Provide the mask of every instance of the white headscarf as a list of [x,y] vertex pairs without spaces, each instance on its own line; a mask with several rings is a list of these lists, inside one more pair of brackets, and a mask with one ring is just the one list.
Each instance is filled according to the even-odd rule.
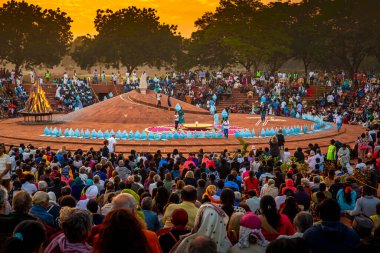
[[87,204],[90,199],[96,199],[96,198],[98,194],[98,189],[96,185],[92,185],[88,187],[85,193],[87,199],[78,201],[77,205],[76,206],[77,208],[85,210],[87,209]]
[[261,229],[251,229],[246,227],[240,226],[239,236],[239,240],[237,244],[238,244],[239,248],[248,248],[250,244],[249,241],[249,236],[253,236],[256,237],[257,241],[257,244],[263,247],[267,247],[269,243],[265,238],[261,231]]
[[232,245],[227,235],[227,224],[229,219],[227,215],[223,210],[216,206],[210,203],[202,205],[199,209],[196,217],[194,227],[191,233],[185,237],[172,248],[171,252],[179,253],[188,252],[191,241],[199,236],[204,236],[209,238],[217,244],[217,253],[225,253],[229,252]]

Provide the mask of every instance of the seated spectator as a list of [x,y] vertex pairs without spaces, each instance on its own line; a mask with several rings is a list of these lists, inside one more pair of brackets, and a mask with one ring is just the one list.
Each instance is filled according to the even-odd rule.
[[12,211],[9,215],[16,219],[20,222],[26,220],[36,220],[36,218],[30,215],[29,216],[29,211],[32,207],[32,199],[29,193],[25,191],[19,191],[14,195],[12,205]]
[[200,207],[197,219],[194,225],[194,228],[190,234],[182,239],[176,245],[172,250],[173,253],[180,253],[189,251],[190,245],[195,245],[191,243],[199,236],[205,236],[214,242],[217,246],[217,252],[222,253],[229,252],[231,247],[232,247],[231,243],[227,238],[227,233],[226,229],[228,218],[227,214],[222,210],[214,205],[210,204],[204,204]]
[[145,252],[160,253],[161,249],[159,245],[158,239],[155,233],[148,230],[144,229],[141,222],[143,222],[137,214],[137,203],[135,198],[129,193],[121,193],[114,198],[112,202],[113,204],[113,210],[109,213],[108,213],[103,222],[98,228],[94,227],[92,233],[96,232],[94,239],[94,252],[117,252],[126,245],[130,246],[131,252],[135,252],[140,251],[145,248]]
[[87,204],[90,199],[96,199],[98,195],[98,188],[94,185],[92,185],[88,187],[85,193],[85,199],[79,200],[77,204],[77,208],[85,210],[87,209]]
[[241,218],[243,217],[244,213],[240,212],[234,212],[229,220],[227,228],[227,234],[229,239],[233,246],[234,245],[235,245],[239,239],[240,223]]
[[296,232],[292,235],[286,236],[288,235],[281,235],[276,239],[285,238],[289,239],[294,238],[302,238],[305,231],[312,226],[313,226],[313,217],[310,213],[303,211],[301,212],[299,212],[294,219],[293,224]]
[[251,212],[246,212],[243,216],[240,221],[240,226],[239,239],[237,243],[231,249],[231,253],[255,252],[260,253],[264,253],[269,242],[265,238],[261,231],[261,222],[258,216]]
[[354,216],[359,214],[363,214],[369,217],[376,214],[376,206],[379,202],[380,204],[380,199],[379,199],[373,195],[373,189],[368,186],[364,186],[362,191],[362,195],[363,196],[358,199],[357,198],[356,204],[354,210],[350,211],[346,211],[349,215]]
[[227,188],[224,188],[222,192],[220,198],[221,202],[220,206],[223,211],[230,217],[231,217],[233,213],[238,212],[246,213],[244,212],[246,212],[244,208],[236,206],[235,203],[235,194],[231,189]]
[[267,195],[262,198],[260,202],[260,207],[261,213],[259,216],[261,223],[261,229],[263,234],[268,241],[272,241],[280,235],[293,235],[295,232],[293,227],[289,219],[285,214],[278,214],[275,201],[272,196]]
[[27,174],[25,177],[25,181],[22,185],[21,189],[26,191],[27,192],[31,195],[33,195],[38,190],[34,182],[35,182],[35,179],[33,175],[31,174]]
[[85,242],[87,235],[91,228],[92,224],[91,218],[91,214],[87,210],[83,210],[75,208],[64,207],[61,211],[60,216],[60,227],[64,231],[53,239],[46,248],[44,252],[46,253],[63,252],[76,252],[89,253],[93,251],[91,246]]
[[45,243],[47,238],[46,231],[44,227],[40,222],[30,220],[26,220],[19,223],[16,227],[13,232],[13,237],[11,237],[4,242],[2,242],[0,252],[21,252],[26,253],[43,252]]
[[192,228],[193,228],[198,209],[195,205],[195,203],[197,199],[197,194],[196,189],[192,186],[186,186],[182,189],[181,193],[182,203],[178,204],[170,204],[170,205],[166,207],[166,210],[163,217],[164,227],[166,228],[170,227],[174,227],[171,221],[172,213],[175,209],[180,208],[182,208],[187,212],[188,216],[188,222],[187,227]]
[[92,217],[92,222],[94,225],[98,225],[102,223],[105,216],[99,213],[99,209],[100,209],[98,204],[96,200],[92,199],[90,199],[87,204],[87,210],[91,213]]
[[141,207],[143,211],[144,215],[144,218],[147,225],[147,229],[154,232],[160,229],[160,224],[158,218],[157,213],[152,211],[153,204],[152,202],[152,198],[150,197],[144,197],[141,202]]
[[341,209],[341,213],[343,213],[346,211],[351,211],[355,208],[356,200],[356,195],[357,197],[356,191],[354,191],[350,185],[346,185],[343,189],[341,189],[337,192],[336,199]]
[[38,191],[33,195],[32,202],[33,205],[30,210],[30,214],[31,214],[39,219],[45,224],[53,228],[55,227],[54,217],[50,214],[48,213],[47,209],[49,205],[49,196],[46,192]]
[[190,231],[186,229],[186,225],[188,222],[188,217],[187,213],[184,209],[180,208],[178,208],[173,211],[171,219],[173,226],[170,230],[170,231],[164,234],[159,237],[159,242],[162,249],[163,253],[169,253],[170,251],[176,243],[180,240],[180,236],[184,235],[190,232]]
[[300,238],[290,238],[292,239],[284,238],[280,238],[280,239],[273,241],[269,244],[267,248],[266,253],[282,253],[286,252],[287,253],[308,253],[310,252],[310,248],[304,240]]
[[295,186],[294,188],[294,183],[292,179],[287,179],[285,183],[285,187],[283,189],[282,187],[282,192],[280,193],[285,194],[285,191],[288,189],[292,190],[294,193],[296,190]]
[[198,236],[191,242],[188,249],[188,253],[212,253],[217,253],[217,247],[216,243],[209,238],[204,236]]
[[257,192],[253,190],[249,190],[247,194],[249,198],[245,201],[245,202],[250,209],[251,212],[255,213],[260,207],[260,198],[257,197],[256,193]]
[[273,179],[269,179],[267,184],[264,185],[261,189],[260,196],[261,198],[268,195],[273,197],[274,198],[278,196],[279,191],[277,187],[275,185],[275,180]]
[[329,253],[343,252],[347,253],[354,252],[355,247],[358,246],[360,239],[356,232],[353,229],[349,228],[340,222],[340,206],[335,200],[331,199],[326,199],[320,204],[319,209],[319,213],[322,223],[313,226],[304,232],[303,238],[307,241],[310,247],[312,252]]
[[[135,206],[132,211],[124,208],[118,208],[113,210],[107,214],[100,229],[99,234],[95,237],[94,250],[95,253],[118,252],[127,246],[129,252],[150,252],[157,253],[161,252],[157,237],[153,240],[154,237],[148,237],[138,217],[135,213]],[[131,196],[127,199],[134,200],[133,196]],[[117,199],[116,202],[123,201],[122,199]],[[126,198],[124,195],[122,198]]]
[[220,196],[218,196],[216,195],[217,189],[215,185],[209,185],[209,187],[208,185],[204,194],[203,194],[201,202],[204,203],[209,202],[217,204],[221,203],[220,202]]

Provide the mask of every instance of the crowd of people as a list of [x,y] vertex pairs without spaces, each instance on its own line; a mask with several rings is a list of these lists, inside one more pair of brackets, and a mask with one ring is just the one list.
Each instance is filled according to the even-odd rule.
[[56,102],[58,111],[69,112],[74,110],[78,110],[90,105],[96,103],[96,99],[94,94],[89,84],[86,79],[80,80],[75,73],[71,80],[66,72],[65,72],[62,79],[58,78],[54,79],[53,83],[57,86],[55,97]]
[[380,199],[376,198],[380,167],[380,139],[369,140],[367,136],[373,136],[373,131],[364,133],[357,141],[356,155],[343,143],[333,139],[326,153],[322,153],[317,144],[310,144],[307,150],[297,149],[292,156],[286,146],[286,141],[281,132],[271,138],[267,147],[253,147],[247,155],[240,150],[205,153],[202,149],[197,153],[183,154],[176,149],[166,154],[131,151],[127,154],[120,153],[113,136],[104,141],[104,147],[98,149],[67,151],[64,146],[59,150],[53,150],[49,147],[37,148],[32,145],[0,146],[0,228],[1,252],[33,252],[43,250],[47,253],[54,252],[117,252],[124,248],[132,252],[213,252],[375,252],[380,248]]

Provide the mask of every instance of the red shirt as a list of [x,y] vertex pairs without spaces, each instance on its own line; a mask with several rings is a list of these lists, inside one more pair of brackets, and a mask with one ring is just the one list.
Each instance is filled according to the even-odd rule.
[[247,178],[244,178],[245,191],[248,192],[248,190],[255,190],[258,195],[258,190],[259,180],[255,177],[254,176],[252,181],[250,177],[245,177]]

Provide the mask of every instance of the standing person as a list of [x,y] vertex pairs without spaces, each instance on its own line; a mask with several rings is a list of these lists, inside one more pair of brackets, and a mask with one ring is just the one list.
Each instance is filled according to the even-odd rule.
[[104,84],[106,84],[106,76],[104,71],[102,71],[101,76],[101,82]]
[[261,122],[264,124],[266,116],[266,107],[263,101],[261,104],[260,110],[261,118]]
[[112,82],[115,86],[117,84],[116,75],[112,72],[111,76],[112,78]]
[[184,116],[184,112],[181,107],[178,111],[179,117],[179,124],[183,124],[185,121]]
[[171,109],[171,105],[172,107],[170,98],[171,97],[170,92],[167,97],[167,99],[168,111],[172,110]]
[[115,135],[113,135],[109,138],[108,139],[108,149],[110,153],[114,153],[115,152],[115,148],[117,143],[115,137]]
[[11,160],[10,156],[5,153],[5,149],[4,145],[0,145],[0,184],[4,186],[9,192],[10,188],[10,176],[9,172],[11,168]]
[[157,103],[157,107],[160,108],[161,106],[161,98],[162,96],[160,92],[158,91],[156,95]]
[[278,157],[280,154],[280,152],[278,140],[276,135],[274,135],[270,140],[269,144],[270,146],[270,153],[273,158],[276,157]]
[[359,156],[357,156],[365,162],[366,160],[366,154],[368,147],[369,142],[368,138],[367,138],[365,133],[363,133],[358,139],[356,142],[358,143]]
[[50,81],[51,75],[49,71],[50,70],[46,70],[45,74],[45,78],[47,83]]
[[30,70],[30,80],[31,84],[34,84],[35,80],[35,74],[34,70]]
[[335,121],[337,125],[337,131],[339,132],[341,128],[342,124],[342,117],[338,114],[335,119]]
[[228,118],[223,118],[222,123],[224,134],[225,138],[228,139],[228,137],[230,125]]
[[282,133],[282,129],[279,129],[278,134],[276,136],[278,141],[278,145],[280,152],[280,158],[283,163],[285,161],[284,156],[284,150],[285,138],[283,134]]
[[338,160],[340,165],[344,168],[350,161],[350,150],[348,149],[346,144],[344,143],[340,149],[338,151]]
[[93,73],[93,82],[94,84],[98,84],[98,73],[96,68],[95,71]]
[[179,120],[179,115],[177,111],[176,110],[174,117],[175,126],[175,130],[178,130]]
[[335,162],[336,158],[336,153],[337,153],[335,144],[335,140],[332,139],[330,142],[330,144],[328,148],[327,157],[327,161],[328,161],[332,162],[331,161]]

